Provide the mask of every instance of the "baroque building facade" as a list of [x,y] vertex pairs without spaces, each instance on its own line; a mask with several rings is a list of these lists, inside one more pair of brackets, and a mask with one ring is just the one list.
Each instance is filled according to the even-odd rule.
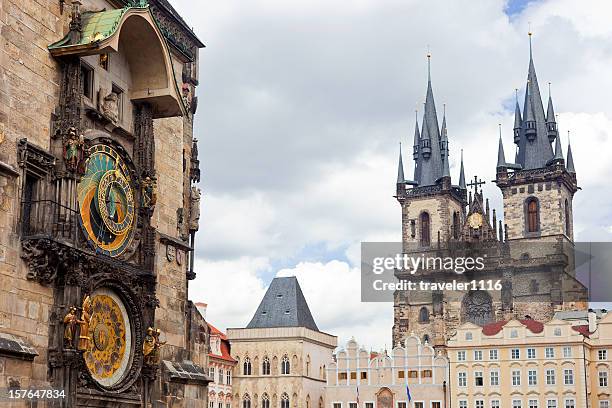
[[337,351],[334,360],[327,365],[325,396],[328,408],[407,408],[447,408],[450,400],[449,377],[449,366],[447,358],[428,344],[423,344],[418,336],[413,335],[406,338],[403,346],[396,346],[389,355],[385,350],[379,353],[372,353],[360,347],[354,339],[347,342],[346,347]]
[[237,364],[233,379],[234,404],[240,404],[240,408],[325,408],[324,390],[326,366],[332,359],[332,353],[337,345],[337,338],[318,329],[298,282],[295,277],[278,277],[273,279],[250,323],[244,328],[229,328],[226,333],[231,344],[231,353]]
[[231,357],[231,347],[228,339],[225,334],[209,323],[208,324],[210,335],[210,351],[208,355],[209,361],[209,377],[211,381],[209,385],[208,404],[209,408],[232,408],[233,397],[232,386],[234,369],[238,361]]
[[16,389],[56,388],[65,391],[65,399],[42,401],[37,406],[88,407],[184,407],[207,401],[208,325],[187,297],[188,282],[194,278],[192,248],[198,226],[200,193],[195,185],[200,178],[196,141],[193,136],[199,50],[203,45],[167,0],[98,0],[37,2],[8,0],[0,4],[0,133],[0,350],[3,367],[0,386]]
[[467,291],[395,292],[394,307],[393,343],[397,344],[412,332],[438,347],[443,347],[461,324],[467,322],[483,325],[497,321],[528,317],[543,321],[551,320],[555,311],[586,307],[586,289],[574,276],[572,199],[578,188],[571,148],[563,155],[551,95],[545,113],[538,84],[531,48],[531,35],[527,83],[522,113],[517,98],[513,133],[516,152],[513,162],[506,161],[500,127],[499,147],[495,181],[503,195],[503,221],[489,205],[482,191],[483,182],[476,178],[467,184],[462,156],[457,185],[452,182],[449,163],[450,147],[445,113],[440,127],[437,116],[430,72],[428,79],[422,126],[416,123],[413,144],[414,180],[406,180],[401,152],[399,160],[396,198],[401,205],[403,253],[418,257],[433,258],[483,258],[483,268],[459,274],[437,266],[414,274],[407,270],[396,270],[395,275],[399,280],[441,282],[484,282],[498,283],[497,288],[477,286]]

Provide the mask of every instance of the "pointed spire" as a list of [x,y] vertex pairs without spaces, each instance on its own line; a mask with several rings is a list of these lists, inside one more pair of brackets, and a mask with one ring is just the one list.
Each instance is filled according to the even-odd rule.
[[551,93],[550,88],[550,81],[549,83],[549,95],[547,111],[546,120],[546,124],[549,141],[552,142],[556,138],[558,139],[557,125],[553,105]]
[[571,143],[569,139],[570,133],[568,129],[568,148],[567,159],[566,168],[569,174],[576,174],[574,164],[572,152],[571,147]]
[[430,69],[431,56],[428,52],[428,80],[421,136],[421,144],[423,160],[420,167],[420,185],[434,185],[436,181],[442,176],[444,164],[442,158],[440,146],[440,132],[432,89]]
[[563,156],[561,144],[560,139],[559,137],[556,138],[555,149],[555,156],[553,157],[553,161],[562,161],[564,160],[564,156]]
[[522,111],[523,115],[522,132],[519,138],[519,164],[525,169],[530,169],[543,168],[554,156],[554,152],[551,145],[552,139],[549,135],[547,123],[533,60],[532,35],[529,31],[530,50],[529,65],[526,91],[525,94],[525,103]]
[[506,163],[503,145],[501,131],[501,124],[499,124],[499,140],[498,153],[497,168],[504,168],[506,167]]
[[415,161],[418,159],[419,153],[419,149],[421,137],[419,130],[418,117],[418,110],[415,109],[415,128],[413,146],[414,148],[413,153],[413,157]]
[[518,101],[518,89],[515,89],[515,109],[514,126],[513,131],[514,129],[514,143],[518,145],[519,145],[521,136],[522,124],[522,118],[520,109]]
[[449,159],[448,156],[447,157],[443,157],[443,170],[442,177],[450,177]]
[[404,172],[402,156],[401,142],[400,141],[399,154],[398,170],[397,179],[397,184],[400,184],[405,182]]
[[459,187],[464,190],[466,190],[467,189],[465,179],[464,169],[463,154],[463,149],[461,149],[461,161],[460,168],[459,183]]

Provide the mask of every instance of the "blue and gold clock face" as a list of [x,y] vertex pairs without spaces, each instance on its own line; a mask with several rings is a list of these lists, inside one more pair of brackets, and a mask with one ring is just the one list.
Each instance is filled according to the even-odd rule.
[[113,257],[120,256],[127,248],[133,239],[135,221],[134,194],[127,164],[117,151],[107,145],[99,144],[91,147],[87,161],[85,173],[78,185],[78,197],[80,208],[80,219],[82,228],[89,242],[96,251]]

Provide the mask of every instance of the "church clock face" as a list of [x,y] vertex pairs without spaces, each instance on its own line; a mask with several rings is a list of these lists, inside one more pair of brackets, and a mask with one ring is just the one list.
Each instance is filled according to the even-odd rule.
[[99,144],[91,147],[86,164],[86,170],[78,186],[78,197],[80,209],[80,220],[82,228],[89,243],[98,252],[113,257],[121,255],[128,247],[133,237],[135,220],[134,194],[127,164],[117,151],[107,145]]
[[483,223],[483,218],[481,214],[479,213],[472,213],[468,218],[468,222],[469,226],[473,229],[477,229],[481,227]]
[[125,376],[130,364],[132,348],[131,326],[129,316],[123,302],[112,290],[104,289],[99,289],[91,295],[92,303],[92,312],[88,335],[89,339],[88,346],[83,355],[87,367],[93,379],[104,387],[112,387],[118,384]]

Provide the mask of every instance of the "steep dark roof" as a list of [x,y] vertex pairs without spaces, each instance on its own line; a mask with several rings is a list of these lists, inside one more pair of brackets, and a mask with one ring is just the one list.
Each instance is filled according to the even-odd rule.
[[247,328],[297,327],[305,327],[317,331],[319,330],[313,318],[296,277],[276,277],[272,281],[259,306]]

